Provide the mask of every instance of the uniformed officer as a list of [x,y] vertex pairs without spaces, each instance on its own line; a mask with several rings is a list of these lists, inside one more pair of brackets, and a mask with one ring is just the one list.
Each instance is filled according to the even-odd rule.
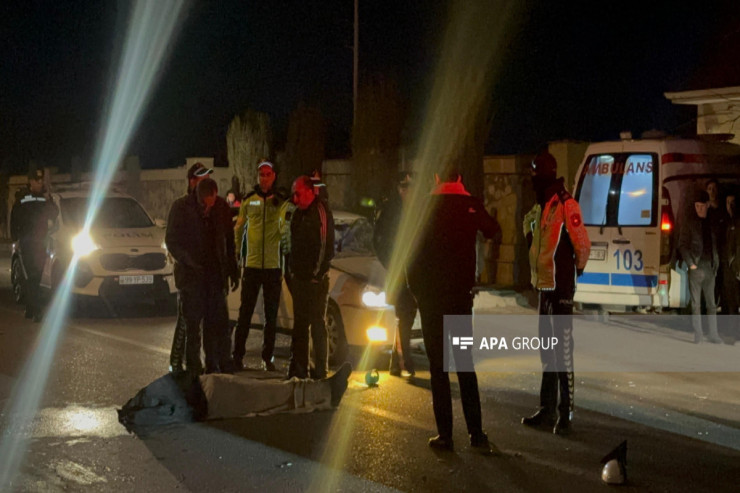
[[38,169],[29,172],[28,188],[18,196],[11,213],[11,239],[19,244],[21,258],[26,280],[25,284],[26,318],[32,318],[34,322],[39,322],[41,318],[41,304],[38,290],[46,258],[46,250],[48,233],[58,214],[58,209],[45,188],[43,169]]
[[277,176],[273,163],[267,160],[261,160],[257,165],[258,181],[253,190],[242,200],[234,229],[236,251],[244,267],[242,275],[241,304],[234,339],[233,359],[237,369],[245,369],[244,358],[252,318],[260,290],[262,290],[265,320],[263,335],[261,369],[268,371],[275,371],[274,356],[278,312],[282,285],[281,254],[281,242],[284,238],[286,203],[285,198],[273,187]]
[[[590,242],[583,222],[579,204],[564,188],[563,178],[557,179],[557,162],[549,152],[541,152],[532,163],[532,180],[537,202],[524,218],[524,234],[530,245],[531,282],[534,288],[539,291],[539,336],[543,338],[556,337],[559,342],[553,349],[540,351],[543,372],[540,396],[540,408],[533,416],[522,418],[522,424],[531,427],[551,431],[556,434],[568,434],[571,428],[574,389],[572,325],[573,298],[576,286],[576,277],[581,274],[588,260],[590,249]],[[556,408],[560,411],[557,417]]]

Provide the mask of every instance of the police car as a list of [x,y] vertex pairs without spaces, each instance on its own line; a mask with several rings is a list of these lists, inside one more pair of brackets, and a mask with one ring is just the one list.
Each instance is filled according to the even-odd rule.
[[[126,194],[114,192],[108,193],[96,207],[96,218],[88,234],[82,230],[88,210],[89,191],[82,186],[72,186],[66,190],[58,188],[51,196],[60,211],[49,238],[46,261],[40,285],[42,289],[52,290],[58,286],[73,256],[77,255],[79,259],[72,285],[72,293],[82,300],[91,299],[100,299],[112,310],[116,302],[130,302],[151,301],[168,305],[173,302],[176,292],[173,275],[173,265],[168,256],[164,241],[163,223],[156,224],[137,200]],[[15,293],[22,293],[22,275],[18,271],[21,267],[20,262],[13,258],[11,276]]]
[[[373,227],[366,217],[342,211],[333,212],[335,233],[335,255],[329,271],[329,296],[326,318],[326,325],[329,341],[328,348],[330,363],[340,363],[344,360],[349,346],[371,347],[383,347],[391,344],[395,335],[396,321],[394,309],[387,303],[383,289],[386,271],[373,253],[372,244]],[[285,282],[283,282],[277,324],[279,330],[289,333],[293,325],[292,298]],[[240,302],[240,291],[229,294],[228,304],[232,322],[237,321]],[[265,323],[261,293],[252,318],[252,326],[263,327]]]
[[[706,135],[688,139],[667,136],[653,139],[633,139],[628,135],[621,141],[596,143],[589,145],[576,177],[575,197],[579,203],[592,246],[584,274],[578,280],[574,301],[586,305],[598,305],[609,310],[639,309],[659,312],[664,308],[684,308],[688,303],[688,267],[678,257],[676,252],[682,216],[693,211],[692,196],[711,179],[717,180],[723,189],[735,191],[740,183],[740,146],[725,141],[732,135]],[[725,197],[720,197],[723,206]]]

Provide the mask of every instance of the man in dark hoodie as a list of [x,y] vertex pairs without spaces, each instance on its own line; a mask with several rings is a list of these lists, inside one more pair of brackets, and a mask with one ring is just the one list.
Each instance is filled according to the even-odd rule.
[[[498,224],[487,212],[481,200],[471,196],[464,187],[460,173],[454,169],[447,172],[442,183],[436,175],[437,184],[432,193],[431,214],[418,243],[419,247],[414,254],[407,271],[408,285],[417,300],[421,317],[423,338],[429,362],[434,414],[439,434],[428,441],[431,448],[453,451],[452,424],[452,404],[449,375],[444,368],[445,337],[444,315],[472,315],[473,299],[472,289],[475,282],[477,232],[481,231],[487,239],[497,237],[501,231]],[[472,370],[473,364],[471,351],[457,351],[455,355],[455,367],[472,369],[457,372],[463,409],[472,448],[484,454],[491,454],[491,448],[487,437],[482,428],[481,407],[476,373]],[[472,316],[469,321],[458,335],[472,336]]]
[[[537,202],[524,218],[524,233],[530,246],[531,281],[534,288],[539,291],[539,337],[544,338],[556,337],[559,342],[550,350],[540,350],[543,373],[540,396],[540,408],[533,416],[522,418],[522,424],[533,428],[550,430],[556,434],[569,434],[573,410],[574,381],[572,351],[572,314],[577,275],[581,274],[588,260],[590,249],[590,241],[583,222],[579,204],[565,189],[562,178],[557,179],[557,162],[551,154],[545,151],[537,155],[532,164],[532,180]],[[561,398],[558,407],[558,390]],[[559,418],[555,415],[559,408]]]
[[239,280],[234,251],[233,233],[229,208],[224,199],[217,196],[217,184],[207,177],[198,183],[195,191],[174,202],[169,215],[165,240],[169,252],[175,260],[174,275],[180,298],[180,308],[186,331],[185,355],[187,372],[198,375],[203,370],[200,357],[201,341],[201,323],[203,323],[203,335],[207,373],[221,372],[228,373],[233,372],[233,365],[229,354],[228,315],[226,299],[229,278],[233,289],[237,289]]

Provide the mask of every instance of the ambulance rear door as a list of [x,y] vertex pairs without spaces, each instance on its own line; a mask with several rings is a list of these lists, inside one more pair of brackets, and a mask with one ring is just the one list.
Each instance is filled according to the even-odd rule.
[[575,302],[617,306],[651,306],[657,293],[660,258],[660,247],[658,157],[657,152],[645,152],[637,147],[640,142],[624,142],[612,146],[612,150],[588,154],[580,172],[576,193],[592,245],[589,261],[583,274],[578,280]]

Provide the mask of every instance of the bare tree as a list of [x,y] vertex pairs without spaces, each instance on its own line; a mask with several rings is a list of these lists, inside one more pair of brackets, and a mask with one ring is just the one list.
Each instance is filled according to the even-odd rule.
[[378,200],[392,188],[393,179],[398,169],[402,130],[405,122],[406,110],[395,82],[386,78],[378,77],[361,87],[358,94],[357,111],[352,137],[352,152],[353,156],[352,177],[353,189],[356,194],[354,204],[357,205],[359,199],[366,197]]
[[281,172],[282,181],[288,183],[297,176],[310,173],[314,169],[320,169],[325,156],[326,128],[326,123],[319,108],[314,106],[309,106],[301,102],[291,114],[288,126],[285,156]]
[[229,126],[226,137],[227,143],[227,158],[234,170],[234,174],[239,182],[242,193],[256,181],[256,173],[255,168],[258,159],[270,156],[271,146],[271,132],[269,118],[266,114],[248,109],[240,114],[235,116]]

